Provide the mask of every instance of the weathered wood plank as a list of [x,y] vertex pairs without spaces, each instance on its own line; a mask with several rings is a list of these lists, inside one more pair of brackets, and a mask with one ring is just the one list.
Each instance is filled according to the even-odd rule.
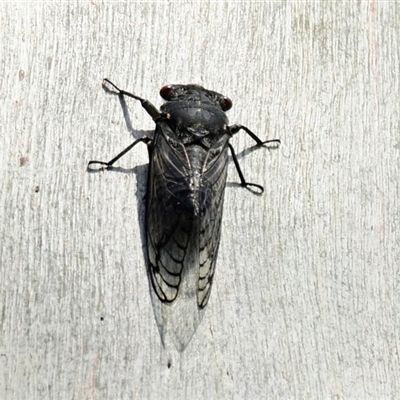
[[[0,398],[9,399],[89,399],[322,398],[396,398],[400,389],[399,356],[399,135],[400,15],[398,2],[291,2],[281,3],[237,2],[167,3],[1,4],[1,58],[0,213]],[[129,114],[125,119],[118,98],[104,93],[100,82],[107,76],[119,85],[161,105],[157,90],[165,83],[197,83],[230,96],[235,104],[229,115],[232,123],[243,123],[262,137],[282,139],[282,147],[276,151],[258,150],[240,159],[247,178],[267,187],[262,198],[229,183],[226,192],[222,239],[213,292],[203,320],[189,347],[181,354],[162,348],[152,309],[143,256],[143,209],[146,180],[147,149],[140,146],[120,161],[127,172],[86,173],[87,160],[112,157],[145,131],[153,128],[152,122],[137,103],[127,100]],[[239,154],[253,143],[245,134],[239,134],[231,141]],[[232,163],[228,182],[238,181]]]

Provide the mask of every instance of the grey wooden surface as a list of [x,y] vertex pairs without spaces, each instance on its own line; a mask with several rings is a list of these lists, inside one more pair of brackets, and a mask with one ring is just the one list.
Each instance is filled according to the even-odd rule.
[[[399,349],[399,195],[400,3],[393,1],[359,1],[225,2],[105,3],[95,1],[78,3],[1,3],[0,8],[0,152],[0,399],[125,399],[398,398],[400,386]],[[230,96],[235,104],[229,114],[231,123],[242,123],[262,137],[282,139],[279,151],[257,150],[240,158],[247,179],[265,185],[265,195],[258,197],[232,184],[238,180],[231,162],[225,201],[221,246],[213,291],[203,319],[191,343],[183,354],[162,347],[154,317],[144,263],[142,235],[147,154],[143,144],[120,161],[126,172],[86,173],[86,164],[89,159],[109,159],[154,125],[137,102],[127,100],[128,113],[125,118],[118,97],[106,94],[100,85],[104,77],[160,105],[159,88],[166,83],[197,83]],[[240,154],[253,143],[243,132],[231,141]]]

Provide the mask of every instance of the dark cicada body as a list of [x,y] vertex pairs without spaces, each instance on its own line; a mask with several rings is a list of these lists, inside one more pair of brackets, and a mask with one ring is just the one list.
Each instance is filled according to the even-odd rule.
[[[153,147],[151,153],[147,202],[147,228],[148,250],[153,286],[159,298],[166,302],[173,302],[178,295],[185,268],[196,268],[198,275],[194,293],[199,308],[204,308],[209,298],[219,243],[224,193],[227,174],[228,142],[231,136],[227,126],[228,121],[224,111],[230,108],[230,101],[218,94],[194,85],[177,85],[161,89],[161,94],[168,101],[160,109],[168,116],[157,123]],[[189,258],[195,265],[188,265]]]
[[175,85],[162,87],[160,94],[166,101],[159,111],[148,101],[121,90],[107,80],[121,95],[126,95],[139,100],[156,123],[154,139],[144,138],[139,139],[108,163],[95,161],[89,163],[111,166],[137,143],[142,141],[148,144],[150,160],[146,201],[146,220],[148,263],[148,271],[154,291],[161,303],[154,304],[156,317],[163,341],[170,335],[178,350],[183,350],[191,339],[202,317],[202,311],[208,302],[214,275],[219,244],[225,185],[227,176],[228,154],[230,148],[243,187],[255,187],[262,192],[263,187],[245,181],[229,139],[242,128],[261,146],[271,141],[263,142],[247,128],[240,125],[229,126],[225,112],[231,108],[232,102],[226,97],[197,85]]

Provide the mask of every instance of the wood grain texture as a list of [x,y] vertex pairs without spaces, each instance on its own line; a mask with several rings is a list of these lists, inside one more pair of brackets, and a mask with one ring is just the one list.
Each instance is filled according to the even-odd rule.
[[[105,3],[93,1],[80,4],[1,3],[0,41],[0,153],[0,399],[125,399],[396,398],[400,390],[399,183],[400,4],[394,1],[330,2],[298,1],[287,2]],[[147,151],[142,145],[120,160],[125,172],[86,173],[88,159],[109,159],[154,126],[139,104],[127,99],[128,113],[124,116],[120,101],[100,88],[103,77],[160,105],[159,88],[166,83],[197,83],[230,96],[235,104],[229,113],[230,123],[242,123],[264,138],[280,138],[283,146],[277,151],[257,150],[240,158],[246,178],[267,187],[261,198],[231,184],[238,181],[232,162],[226,192],[221,244],[213,291],[202,322],[184,354],[162,347],[154,318],[144,262],[143,222]],[[239,154],[253,143],[247,135],[239,134],[231,141]]]

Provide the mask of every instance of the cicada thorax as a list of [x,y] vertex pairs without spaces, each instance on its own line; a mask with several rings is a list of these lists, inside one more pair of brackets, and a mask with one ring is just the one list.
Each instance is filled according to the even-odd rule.
[[[212,195],[208,174],[209,170],[223,151],[228,152],[228,142],[231,136],[226,125],[228,121],[224,113],[217,109],[208,110],[197,105],[192,107],[183,107],[179,101],[179,106],[168,103],[163,106],[171,112],[165,122],[156,133],[156,143],[165,140],[168,144],[168,150],[169,166],[165,170],[171,191],[172,197],[169,201],[174,202],[174,207],[183,208],[191,215],[199,218],[200,202],[206,197]],[[225,162],[223,168],[228,167]],[[200,116],[208,116],[201,119]]]

